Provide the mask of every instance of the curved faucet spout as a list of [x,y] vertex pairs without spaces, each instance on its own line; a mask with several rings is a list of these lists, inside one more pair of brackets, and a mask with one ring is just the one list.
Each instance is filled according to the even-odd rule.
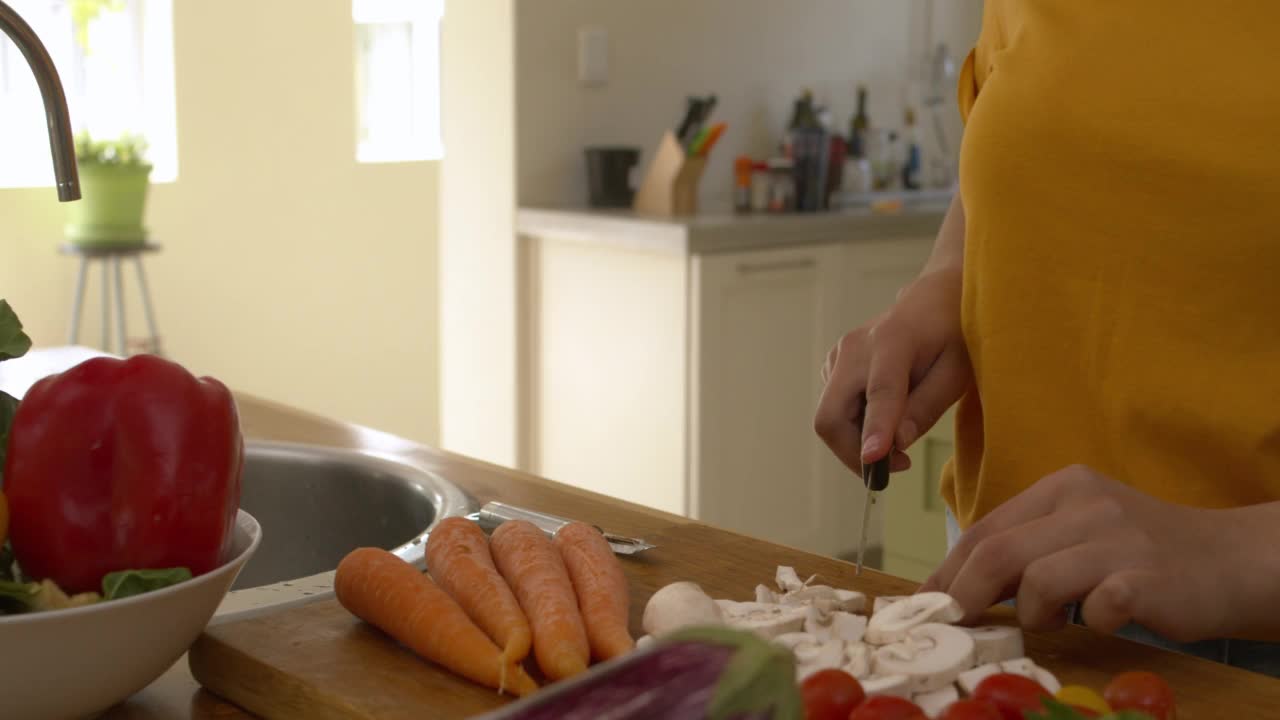
[[64,202],[81,199],[74,143],[64,91],[56,68],[45,47],[29,25],[6,3],[0,0],[0,27],[15,43],[26,59],[37,81],[42,97],[45,112],[59,200]]

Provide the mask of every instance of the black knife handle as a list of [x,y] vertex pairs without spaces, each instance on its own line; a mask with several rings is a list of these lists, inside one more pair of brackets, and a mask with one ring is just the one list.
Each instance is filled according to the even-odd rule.
[[876,492],[880,492],[887,488],[889,480],[890,470],[889,465],[892,452],[880,460],[870,464],[864,464],[863,469],[863,476],[864,482],[871,491]]

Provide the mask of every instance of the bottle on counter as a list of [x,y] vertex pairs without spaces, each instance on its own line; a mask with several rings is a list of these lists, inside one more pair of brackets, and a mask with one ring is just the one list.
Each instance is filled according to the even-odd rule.
[[771,186],[771,180],[768,162],[754,162],[752,169],[751,198],[751,208],[753,212],[767,212],[770,206]]
[[740,213],[747,213],[752,211],[752,189],[754,162],[747,156],[738,156],[735,161],[734,170],[734,211]]
[[769,176],[769,196],[768,211],[776,213],[794,212],[796,205],[796,188],[794,174],[794,165],[792,159],[787,157],[775,157],[768,160]]
[[898,181],[900,173],[900,140],[896,131],[882,128],[871,135],[871,145],[869,149],[871,156],[871,163],[873,178],[873,189],[879,191],[893,190]]
[[849,140],[849,157],[857,159],[866,157],[868,140],[867,136],[870,128],[869,119],[867,115],[867,90],[865,86],[859,85],[857,89],[857,104],[855,114],[851,117]]
[[905,110],[904,125],[903,151],[904,155],[901,168],[901,182],[904,190],[920,190],[922,167],[921,150],[915,126],[915,111],[909,107]]

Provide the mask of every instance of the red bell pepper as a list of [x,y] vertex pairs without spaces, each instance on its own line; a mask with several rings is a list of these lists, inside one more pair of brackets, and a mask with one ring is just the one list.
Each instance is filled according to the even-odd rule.
[[69,594],[99,590],[103,576],[113,571],[186,567],[196,577],[227,561],[240,499],[243,445],[236,406],[229,390],[215,378],[197,378],[181,366],[151,354],[126,359],[95,358],[35,383],[21,401],[11,426],[4,472],[4,489],[11,510],[10,542],[22,572],[35,579],[50,578]]

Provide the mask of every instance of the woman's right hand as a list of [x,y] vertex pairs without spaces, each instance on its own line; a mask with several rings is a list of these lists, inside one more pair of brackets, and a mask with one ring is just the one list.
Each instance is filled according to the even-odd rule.
[[892,448],[891,471],[906,470],[911,464],[904,451],[929,429],[972,383],[973,373],[962,333],[960,312],[962,271],[957,265],[929,270],[900,291],[894,305],[877,319],[844,335],[827,356],[822,372],[825,385],[814,420],[816,432],[846,466],[861,476],[862,465],[882,459]]

